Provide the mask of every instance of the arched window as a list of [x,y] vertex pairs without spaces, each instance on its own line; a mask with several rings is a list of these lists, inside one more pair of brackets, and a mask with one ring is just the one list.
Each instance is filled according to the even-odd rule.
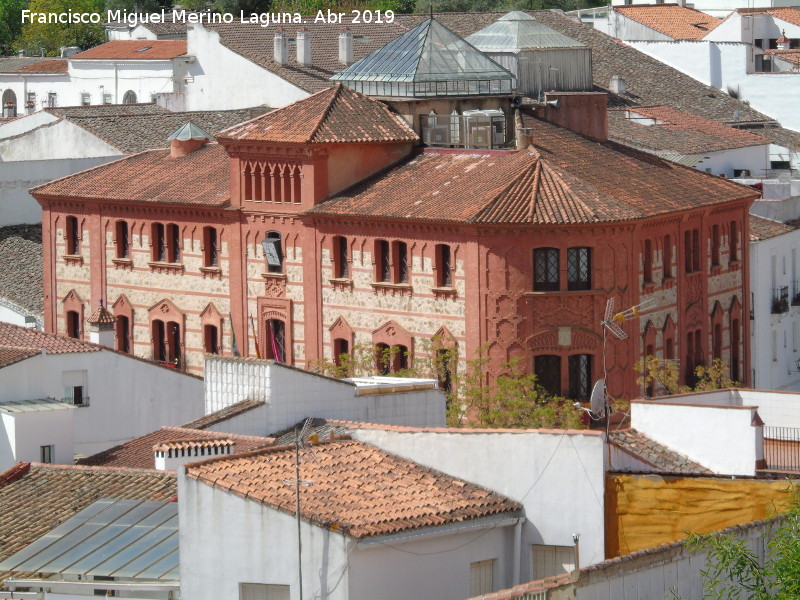
[[137,103],[137,96],[135,92],[129,89],[123,96],[123,104],[133,104]]
[[281,234],[276,231],[268,231],[262,243],[262,247],[267,263],[267,272],[279,274],[283,272],[283,255]]
[[282,363],[286,363],[286,338],[285,325],[284,321],[277,319],[268,319],[266,322],[266,328],[267,346],[264,352],[264,357]]
[[131,353],[130,319],[126,316],[120,314],[116,319],[115,325],[116,333],[117,350],[127,353]]
[[8,89],[4,91],[2,98],[3,110],[3,116],[7,118],[16,117],[17,101],[15,92],[11,89]]
[[391,349],[386,343],[378,343],[375,347],[375,357],[377,374],[383,376],[388,375],[391,371]]
[[129,230],[128,223],[122,220],[118,220],[115,225],[116,257],[120,259],[130,258],[129,237]]

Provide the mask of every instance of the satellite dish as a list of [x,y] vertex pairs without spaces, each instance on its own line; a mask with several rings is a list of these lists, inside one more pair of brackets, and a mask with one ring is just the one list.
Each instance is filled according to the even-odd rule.
[[590,410],[595,419],[599,419],[604,416],[606,407],[605,396],[605,382],[604,378],[600,378],[594,385],[590,398]]

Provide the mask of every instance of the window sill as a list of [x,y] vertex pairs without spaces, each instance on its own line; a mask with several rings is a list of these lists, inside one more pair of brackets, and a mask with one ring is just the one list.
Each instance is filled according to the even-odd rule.
[[737,271],[741,269],[741,261],[737,260],[733,260],[729,262],[729,270],[732,271]]
[[643,283],[642,292],[644,294],[650,294],[654,293],[656,287],[654,282],[652,281],[647,281]]
[[589,290],[564,290],[542,291],[528,291],[524,292],[524,295],[530,297],[537,297],[557,295],[599,295],[604,293],[603,290],[597,289],[591,289]]
[[663,288],[668,289],[670,289],[675,286],[676,282],[675,278],[670,276],[671,277],[666,277],[662,280],[662,284]]
[[153,261],[148,263],[152,271],[160,273],[183,273],[184,267],[182,263],[172,263],[156,261]]
[[371,285],[376,293],[381,293],[384,295],[396,295],[403,296],[412,294],[413,289],[411,285],[407,283],[376,282],[372,282]]
[[280,281],[286,281],[288,276],[284,273],[271,273],[265,272],[261,274],[264,279],[268,281],[272,280],[275,281],[279,280]]
[[220,267],[208,267],[204,266],[199,268],[202,274],[203,272],[204,279],[208,277],[221,279],[222,275],[222,271]]
[[72,255],[65,254],[63,257],[65,263],[70,265],[83,266],[83,259],[82,255]]
[[330,278],[330,283],[334,289],[344,291],[352,291],[353,287],[353,283],[352,279],[346,278]]
[[711,267],[710,274],[712,276],[717,276],[721,274],[722,268],[720,265],[714,265]]
[[436,298],[457,298],[457,291],[455,287],[433,287],[431,290]]
[[117,269],[133,269],[133,263],[132,259],[128,258],[112,258],[112,262]]

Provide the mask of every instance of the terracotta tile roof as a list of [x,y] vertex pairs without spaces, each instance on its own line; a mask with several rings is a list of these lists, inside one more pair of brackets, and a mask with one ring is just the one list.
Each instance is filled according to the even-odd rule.
[[102,324],[112,324],[116,322],[116,317],[111,313],[103,306],[101,305],[91,314],[87,320],[88,323],[97,325]]
[[723,21],[722,19],[711,16],[697,10],[676,4],[654,4],[650,5],[635,5],[614,7],[615,11],[624,16],[676,40],[694,40],[701,39],[710,31]]
[[43,319],[43,270],[41,225],[14,225],[0,228],[0,263],[3,275],[0,279],[0,298],[11,303]]
[[187,42],[183,40],[113,40],[72,56],[69,60],[97,59],[102,60],[167,60],[187,54]]
[[[0,475],[0,560],[7,558],[56,527],[100,498],[164,500],[174,497],[177,492],[175,473],[151,470],[114,469],[61,465],[49,465],[20,463]],[[0,580],[7,578],[11,573],[0,571]],[[16,577],[25,577],[31,574],[15,573]]]
[[18,73],[68,73],[68,64],[66,59],[55,59],[53,60],[47,60],[30,64],[19,68],[15,71]]
[[169,149],[147,151],[68,176],[31,189],[31,193],[38,198],[57,196],[63,197],[158,204],[181,204],[223,207],[229,204],[229,167],[227,155],[222,147],[217,144],[209,144],[185,156],[171,158]]
[[88,457],[79,460],[77,464],[91,466],[122,467],[141,469],[154,468],[154,446],[167,442],[179,440],[183,442],[200,442],[225,438],[233,441],[235,453],[247,452],[273,444],[273,437],[248,436],[210,431],[204,431],[182,427],[165,427],[154,432]]
[[[55,62],[53,58],[33,57],[0,57],[0,73],[37,72],[34,65],[51,63]],[[54,68],[52,67],[44,67],[47,68]]]
[[790,63],[796,68],[800,67],[800,49],[790,49],[786,50],[776,49],[766,50],[765,54],[771,55]]
[[[664,106],[640,107],[609,110],[609,138],[624,144],[659,151],[672,151],[684,154],[695,154],[769,144],[771,140],[745,130],[735,128]],[[644,124],[633,119],[640,116],[655,120],[658,124]]]
[[780,127],[770,126],[766,126],[768,127],[748,129],[750,131],[767,138],[774,144],[796,151],[800,149],[800,132],[798,132]]
[[[366,444],[350,440],[340,440],[318,444],[313,449],[315,460],[300,461],[300,478],[314,482],[312,486],[301,488],[302,518],[325,527],[336,526],[356,539],[395,534],[406,531],[468,521],[473,519],[521,511],[521,505],[498,494],[398,457]],[[282,479],[295,477],[295,459],[293,446],[284,446],[260,452],[211,460],[186,465],[187,476],[248,499],[291,513],[295,511],[295,491],[293,486],[284,484]]]
[[127,117],[149,115],[157,115],[166,116],[170,114],[170,111],[152,103],[140,103],[136,104],[99,105],[77,106],[47,107],[42,110],[62,118],[85,117]]
[[635,429],[625,429],[609,432],[609,439],[610,443],[624,450],[665,473],[686,474],[710,474],[711,471],[687,457],[676,452],[656,442]]
[[37,330],[7,323],[0,321],[0,343],[6,348],[13,348],[34,350],[38,352],[43,349],[49,354],[59,354],[102,351],[104,347],[68,337],[45,333]]
[[149,149],[168,147],[167,137],[175,130],[189,121],[211,134],[251,119],[271,110],[267,107],[233,110],[180,112],[174,113],[162,111],[128,115],[124,114],[126,105],[119,105],[120,111],[111,114],[69,115],[68,120],[95,135],[126,154],[136,153]]
[[[346,435],[350,428],[346,423],[339,421],[329,420],[322,418],[312,418],[308,428],[305,433],[306,439],[312,435],[317,435],[320,440],[330,439],[332,437],[341,437]],[[296,424],[281,431],[271,434],[271,437],[275,438],[275,446],[289,445],[295,443],[296,436],[296,432],[303,430],[307,419],[303,419]]]
[[17,348],[0,346],[0,368],[11,365],[36,355],[40,353],[38,350],[22,348]]
[[800,7],[794,6],[792,7],[772,7],[750,8],[744,8],[736,9],[736,12],[743,15],[758,14],[768,14],[773,17],[795,25],[800,26]]
[[[169,452],[171,450],[178,450],[185,449],[189,450],[200,449],[223,448],[234,444],[234,440],[229,437],[216,437],[216,438],[204,440],[168,440],[154,444],[153,451]],[[224,436],[224,434],[219,435]]]
[[217,137],[221,140],[259,141],[282,143],[325,143],[419,141],[418,136],[400,117],[394,114],[382,103],[341,85],[337,84],[307,98],[221,132]]
[[768,239],[794,231],[799,228],[797,226],[776,221],[751,214],[749,218],[750,241],[759,241]]
[[212,426],[223,422],[266,404],[264,401],[248,400],[241,401],[185,424],[182,427],[186,429],[195,429],[202,430]]
[[315,207],[310,213],[456,222],[509,224],[599,223],[642,218],[752,197],[757,194],[754,190],[729,181],[677,165],[612,142],[599,143],[526,115],[523,125],[530,129],[534,147],[528,151],[489,155],[427,152],[410,158],[387,172],[378,175]]

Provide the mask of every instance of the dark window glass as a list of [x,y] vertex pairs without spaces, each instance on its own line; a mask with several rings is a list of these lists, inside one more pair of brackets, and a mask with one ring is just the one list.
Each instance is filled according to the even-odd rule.
[[537,384],[543,388],[550,395],[557,396],[561,394],[561,357],[557,355],[542,355],[534,357],[534,371],[537,378]]
[[117,317],[115,325],[116,329],[117,347],[118,350],[129,354],[131,350],[130,343],[130,326],[129,317],[121,315]]
[[76,311],[68,311],[66,314],[66,328],[67,336],[71,338],[78,339],[80,338],[80,329],[81,331],[79,313]]
[[663,277],[666,279],[672,277],[672,249],[671,238],[669,235],[665,235],[663,242]]
[[720,262],[720,233],[719,226],[715,224],[712,227],[711,259],[712,266],[719,266]]
[[699,229],[695,229],[692,233],[692,257],[693,261],[692,266],[694,272],[700,271],[701,265],[701,256],[700,233]]
[[738,382],[740,377],[739,370],[739,357],[740,335],[740,324],[738,318],[731,321],[731,363],[730,367],[731,377],[732,380]]
[[569,396],[574,399],[581,400],[588,400],[591,390],[591,355],[586,354],[570,355],[568,359],[569,379]]
[[215,267],[219,266],[219,253],[218,234],[216,228],[212,227],[206,227],[204,231],[205,237],[205,267]]
[[180,228],[175,224],[170,224],[168,227],[168,258],[169,262],[174,263],[180,262],[181,252]]
[[219,335],[218,328],[213,325],[204,325],[204,352],[211,354],[219,354]]
[[349,354],[349,342],[345,339],[340,338],[336,338],[333,342],[333,355],[334,363],[338,366],[342,366],[343,361],[342,356]]
[[154,260],[160,262],[166,262],[167,258],[167,249],[165,231],[164,225],[160,223],[155,223],[152,228]]
[[378,375],[389,375],[391,371],[391,351],[388,345],[381,343],[376,345],[375,350],[376,370]]
[[384,282],[391,282],[391,273],[390,250],[389,242],[384,240],[379,240],[376,245],[376,248],[378,252],[379,281]]
[[156,319],[152,324],[153,357],[155,361],[163,362],[167,362],[167,347],[164,322]]
[[181,357],[181,350],[180,327],[178,323],[172,322],[167,323],[168,345],[168,357],[170,362],[180,368],[182,364]]
[[441,244],[437,246],[437,255],[438,261],[437,270],[439,279],[438,284],[439,287],[452,287],[453,283],[453,279],[451,261],[451,249],[449,245]]
[[407,283],[409,280],[409,268],[407,248],[407,244],[404,242],[397,242],[397,252],[398,274],[398,283]]
[[586,247],[568,248],[568,290],[587,290],[591,289],[591,253],[590,248]]
[[652,241],[648,239],[644,243],[643,270],[644,282],[649,283],[653,281],[652,277],[653,257]]
[[66,251],[68,255],[76,255],[80,253],[80,241],[78,221],[76,217],[72,216],[68,216],[66,219],[66,229],[65,233],[66,237]]
[[534,291],[558,291],[560,286],[559,269],[559,250],[555,248],[538,248],[534,250]]
[[116,226],[116,248],[117,258],[130,258],[129,239],[129,232],[128,223],[125,221],[117,221]]
[[342,237],[334,237],[334,277],[345,279],[349,277],[348,247],[346,238]]
[[734,261],[738,260],[738,225],[736,221],[731,221],[730,226],[730,260]]
[[685,266],[685,273],[692,273],[693,256],[692,258],[692,244],[691,231],[685,231],[684,236],[684,244]]

